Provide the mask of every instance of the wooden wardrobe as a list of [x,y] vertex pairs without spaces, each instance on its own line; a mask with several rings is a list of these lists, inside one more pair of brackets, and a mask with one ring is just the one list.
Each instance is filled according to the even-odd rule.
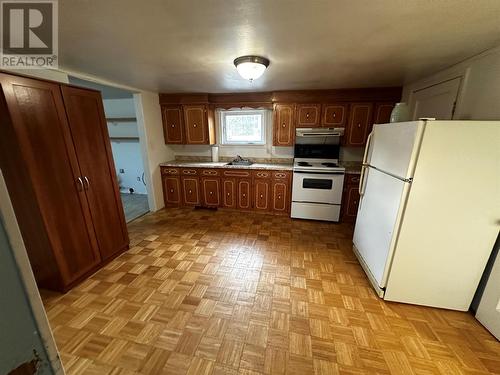
[[4,175],[35,277],[40,288],[65,291],[95,271],[104,263],[128,248],[129,240],[116,175],[101,97],[98,91],[47,81],[0,73],[1,94],[0,99],[0,167]]

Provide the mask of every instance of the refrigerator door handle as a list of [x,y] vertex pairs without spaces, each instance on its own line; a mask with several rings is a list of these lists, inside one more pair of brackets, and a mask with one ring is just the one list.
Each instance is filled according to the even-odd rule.
[[361,168],[361,173],[359,185],[358,189],[361,199],[364,193],[364,188],[365,172],[368,167],[363,164]]
[[365,165],[367,164],[367,160],[368,152],[370,148],[371,144],[371,140],[373,133],[373,131],[368,135],[367,140],[366,146],[364,152],[362,164]]

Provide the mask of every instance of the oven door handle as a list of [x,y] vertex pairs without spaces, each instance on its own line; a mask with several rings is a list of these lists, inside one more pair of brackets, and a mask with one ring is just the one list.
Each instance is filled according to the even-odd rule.
[[324,172],[306,171],[293,171],[294,175],[295,173],[300,174],[312,174],[329,175],[345,175],[345,172]]

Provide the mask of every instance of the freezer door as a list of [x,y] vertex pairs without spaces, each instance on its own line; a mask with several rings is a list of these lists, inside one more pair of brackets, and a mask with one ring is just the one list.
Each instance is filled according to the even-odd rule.
[[405,200],[409,184],[370,167],[365,169],[365,180],[362,197],[360,201],[354,234],[353,242],[368,269],[380,288],[384,288],[386,284],[388,269],[394,245],[394,237],[398,230],[402,205]]
[[412,177],[425,122],[423,121],[408,122],[385,124],[378,124],[374,125],[372,135],[370,141],[367,160],[366,162],[370,165],[399,177],[404,178],[408,178]]

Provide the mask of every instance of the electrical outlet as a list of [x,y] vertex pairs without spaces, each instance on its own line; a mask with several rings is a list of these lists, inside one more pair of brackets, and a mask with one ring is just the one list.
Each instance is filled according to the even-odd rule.
[[124,173],[124,169],[120,168],[119,171],[119,173]]

